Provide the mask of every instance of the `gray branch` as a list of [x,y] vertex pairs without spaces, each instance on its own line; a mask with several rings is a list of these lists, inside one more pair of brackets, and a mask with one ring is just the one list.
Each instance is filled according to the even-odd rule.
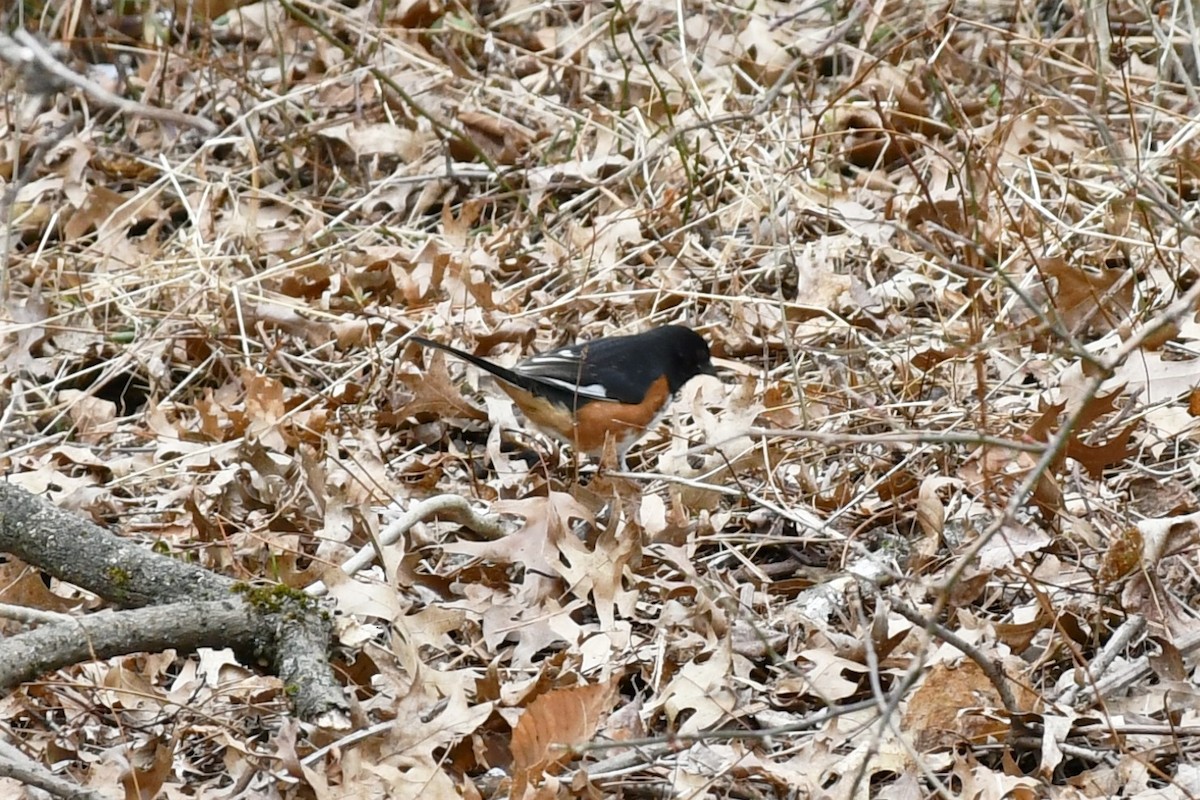
[[286,594],[272,595],[269,603],[256,605],[235,589],[237,582],[192,564],[155,553],[114,535],[11,484],[0,482],[0,551],[7,552],[65,582],[69,582],[126,609],[50,625],[0,642],[0,688],[8,688],[57,668],[89,658],[174,648],[187,651],[203,646],[232,647],[248,662],[265,661],[289,689],[296,713],[304,720],[330,727],[346,727],[348,704],[326,657],[332,631],[329,619],[314,600]]

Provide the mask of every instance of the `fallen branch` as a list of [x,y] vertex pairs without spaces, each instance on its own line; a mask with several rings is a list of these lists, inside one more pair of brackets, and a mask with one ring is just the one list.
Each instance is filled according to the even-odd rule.
[[40,764],[30,759],[15,747],[5,742],[0,742],[0,776],[14,779],[29,787],[33,787],[54,796],[71,800],[110,800],[109,796],[99,792],[82,788],[67,779],[55,775]]
[[0,483],[0,551],[9,553],[61,580],[74,584],[121,607],[140,611],[116,611],[60,623],[6,639],[0,646],[0,686],[8,688],[50,670],[80,660],[171,647],[185,651],[204,646],[232,646],[250,664],[264,659],[288,688],[296,714],[323,727],[346,728],[348,704],[325,655],[331,636],[331,623],[314,601],[294,593],[250,588],[198,566],[152,552],[61,510],[13,484]]
[[228,647],[241,652],[252,651],[256,641],[263,639],[263,615],[257,614],[250,605],[235,599],[194,603],[185,602],[125,611],[108,611],[47,625],[6,638],[0,648],[0,687],[9,689],[51,671],[90,659],[103,659],[135,652],[155,652],[170,648],[188,652],[200,647]]

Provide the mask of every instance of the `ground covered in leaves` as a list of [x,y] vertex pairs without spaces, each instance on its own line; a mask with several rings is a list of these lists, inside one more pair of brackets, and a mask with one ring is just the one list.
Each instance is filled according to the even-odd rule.
[[[288,687],[221,652],[144,654],[51,673],[0,702],[6,735],[46,766],[111,796],[174,797],[1191,797],[1200,792],[1196,675],[1197,501],[1200,81],[1189,7],[1135,3],[800,3],[265,0],[254,4],[25,2],[5,11],[5,30],[35,29],[88,84],[181,117],[156,120],[8,65],[3,73],[3,368],[1,462],[9,480],[138,541],[238,578],[303,588],[324,580],[340,627],[332,657],[354,702],[354,731],[318,730],[289,714]],[[722,375],[691,382],[660,427],[631,453],[629,473],[600,469],[523,428],[509,401],[475,370],[404,341],[414,331],[510,363],[536,350],[667,323],[692,325],[710,342]],[[85,614],[99,603],[10,560],[3,567],[3,602]],[[506,536],[482,537],[450,516],[396,526],[405,511],[445,493],[502,522]],[[336,568],[363,546],[383,556],[351,578]]]

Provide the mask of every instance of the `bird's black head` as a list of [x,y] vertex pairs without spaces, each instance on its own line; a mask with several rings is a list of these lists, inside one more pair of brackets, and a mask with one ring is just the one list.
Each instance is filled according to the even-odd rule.
[[649,332],[666,353],[670,354],[667,361],[668,367],[666,373],[670,390],[676,392],[691,379],[701,374],[715,375],[716,371],[711,359],[710,349],[706,341],[693,330],[680,326],[666,326]]

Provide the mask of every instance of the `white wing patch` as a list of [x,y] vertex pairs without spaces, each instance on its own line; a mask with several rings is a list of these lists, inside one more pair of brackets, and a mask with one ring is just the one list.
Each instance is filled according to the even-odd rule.
[[616,401],[607,391],[605,386],[599,383],[578,385],[576,376],[580,373],[583,350],[579,345],[534,355],[512,368],[516,371],[545,383],[559,387],[577,396],[591,400],[608,401]]
[[534,368],[562,366],[578,369],[580,361],[581,350],[577,347],[572,347],[532,356],[520,364],[521,368]]
[[578,386],[572,382],[534,373],[536,377],[542,382],[560,387],[573,394],[590,399],[605,401],[611,401],[615,399],[608,395],[605,388],[602,384],[594,384]]

